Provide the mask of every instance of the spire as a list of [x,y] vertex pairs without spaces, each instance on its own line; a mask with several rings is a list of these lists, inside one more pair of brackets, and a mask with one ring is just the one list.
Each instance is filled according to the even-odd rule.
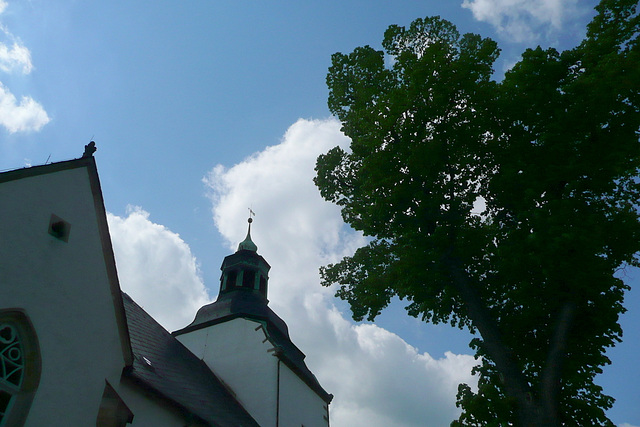
[[221,267],[222,273],[220,291],[217,300],[230,298],[235,299],[245,299],[250,297],[247,295],[254,295],[250,298],[257,298],[261,304],[267,303],[268,274],[270,267],[264,258],[257,253],[257,247],[251,238],[251,225],[254,220],[250,217],[256,214],[249,208],[248,231],[245,240],[240,243],[237,250],[234,254],[230,255],[225,258]]
[[[253,252],[257,252],[257,246],[251,239],[250,230],[251,232],[251,223],[254,221],[252,220],[251,215],[248,219],[248,231],[244,241],[241,242],[238,247],[238,251],[243,250],[249,250]],[[252,214],[254,213],[250,210],[250,215]]]

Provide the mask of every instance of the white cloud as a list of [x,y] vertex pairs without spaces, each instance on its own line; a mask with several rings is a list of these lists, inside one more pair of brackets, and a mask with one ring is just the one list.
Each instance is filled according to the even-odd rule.
[[619,424],[618,427],[639,427],[628,423],[621,423],[623,424]]
[[38,131],[51,120],[42,106],[32,98],[27,96],[23,96],[19,103],[14,95],[0,82],[0,126],[3,126],[11,133],[27,131]]
[[[14,94],[0,82],[0,125],[6,128],[9,133],[32,131],[38,131],[51,120],[42,105],[29,96],[23,96],[19,102]],[[30,50],[0,22],[0,32],[9,43],[0,41],[0,71],[7,73],[17,71],[28,75],[33,69]],[[0,16],[9,4],[4,0],[0,0]]]
[[33,68],[30,51],[24,45],[20,44],[16,41],[14,41],[10,49],[5,43],[0,43],[0,70],[6,72],[10,72],[14,70],[21,70],[23,74],[29,74]]
[[252,239],[258,246],[258,251],[272,266],[269,282],[269,304],[288,324],[293,341],[307,354],[307,363],[326,389],[336,396],[331,407],[332,426],[445,426],[458,415],[454,399],[459,382],[473,383],[469,370],[475,363],[471,356],[447,353],[444,358],[435,359],[409,345],[396,335],[375,325],[351,323],[333,304],[333,289],[322,288],[319,283],[318,266],[334,262],[364,243],[364,237],[344,227],[338,207],[322,200],[312,181],[316,156],[336,145],[347,146],[348,140],[339,132],[340,124],[331,119],[323,121],[300,120],[290,127],[279,145],[269,147],[231,168],[216,166],[205,180],[212,192],[214,221],[234,252],[246,232],[247,208],[251,206],[256,213],[252,229]]
[[[31,60],[31,55],[29,49],[24,46],[21,41],[12,34],[5,26],[0,23],[0,31],[10,42],[11,48],[4,42],[0,40],[0,70],[6,72],[10,72],[14,70],[18,70],[25,74],[28,74],[32,71],[33,67]],[[0,14],[2,14],[8,6],[8,3],[4,0],[0,0]]]
[[500,34],[517,42],[530,42],[540,37],[544,34],[554,33],[560,30],[568,18],[583,14],[584,5],[579,5],[578,0],[463,0],[462,7],[470,10],[476,20],[488,23],[494,27]]
[[192,321],[198,308],[211,301],[199,275],[196,261],[188,245],[176,234],[164,227],[149,220],[149,214],[139,207],[128,208],[128,216],[124,218],[108,213],[107,215],[121,287],[128,294],[169,331],[184,327]]
[[[416,426],[445,426],[459,414],[454,404],[458,382],[473,383],[469,370],[475,363],[471,356],[448,353],[439,360],[409,345],[398,336],[373,324],[353,324],[333,305],[333,290],[319,286],[318,266],[337,260],[364,243],[364,237],[344,227],[337,207],[322,200],[312,181],[314,163],[317,155],[336,145],[348,143],[335,120],[317,121],[300,120],[289,129],[279,145],[270,147],[230,168],[216,166],[205,180],[212,192],[214,218],[219,230],[229,243],[230,252],[235,250],[246,233],[247,206],[251,206],[257,215],[251,232],[260,252],[272,266],[269,283],[270,306],[288,323],[293,341],[308,355],[307,363],[326,389],[336,396],[331,407],[332,425],[337,427]],[[188,246],[177,234],[149,220],[149,214],[139,208],[129,208],[126,218],[107,214],[122,288],[170,331],[190,323],[198,307],[210,302],[197,270],[197,263]]]

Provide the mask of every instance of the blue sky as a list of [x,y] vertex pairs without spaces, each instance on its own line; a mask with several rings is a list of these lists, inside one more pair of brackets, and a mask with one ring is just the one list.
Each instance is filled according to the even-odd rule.
[[[171,330],[189,323],[198,307],[216,296],[222,259],[244,238],[248,206],[257,213],[252,234],[260,252],[271,263],[270,304],[288,323],[294,340],[306,354],[308,363],[328,390],[336,395],[332,408],[332,426],[445,425],[455,416],[454,396],[457,382],[467,380],[473,361],[466,345],[470,337],[445,325],[426,325],[406,316],[400,302],[394,303],[374,325],[352,323],[346,305],[332,297],[333,290],[319,287],[317,268],[355,250],[363,238],[342,225],[337,208],[321,201],[311,182],[316,155],[346,141],[327,109],[325,77],[332,53],[368,44],[379,48],[384,30],[389,24],[409,25],[414,18],[439,15],[455,23],[461,32],[476,32],[497,40],[503,52],[495,67],[497,78],[516,61],[524,48],[539,45],[567,49],[580,42],[596,1],[561,0],[369,1],[124,1],[98,2],[26,0],[0,0],[0,171],[81,156],[84,145],[94,138],[98,147],[96,155],[115,248],[122,287]],[[609,414],[616,424],[640,425],[640,410],[637,406],[640,297],[636,288],[627,297],[628,312],[622,319],[626,341],[609,352],[613,363],[598,380],[618,401]],[[625,271],[632,286],[640,280],[637,271]]]

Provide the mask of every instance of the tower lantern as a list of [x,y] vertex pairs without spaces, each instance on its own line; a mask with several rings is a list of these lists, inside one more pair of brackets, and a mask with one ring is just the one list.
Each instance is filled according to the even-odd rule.
[[248,223],[248,231],[246,237],[239,245],[237,251],[233,254],[225,257],[221,267],[222,273],[218,299],[225,298],[232,298],[239,292],[250,293],[260,297],[267,302],[268,278],[268,274],[270,267],[264,258],[257,253],[257,247],[251,238],[251,223],[254,221],[249,216]]

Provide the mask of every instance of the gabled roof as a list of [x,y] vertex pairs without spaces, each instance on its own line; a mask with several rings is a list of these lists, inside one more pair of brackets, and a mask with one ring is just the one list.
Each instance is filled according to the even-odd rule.
[[124,374],[140,385],[151,390],[187,415],[212,426],[228,427],[259,426],[256,422],[237,401],[209,368],[160,325],[125,293],[122,293],[134,358],[133,366],[125,368]]
[[218,300],[200,308],[193,322],[185,328],[173,332],[172,335],[176,336],[237,318],[243,318],[255,320],[264,324],[267,337],[276,348],[276,355],[293,371],[320,397],[327,403],[331,402],[333,395],[327,393],[307,366],[304,360],[306,356],[290,339],[286,323],[266,304],[265,300],[254,293],[241,290],[237,290],[223,295],[219,295]]

